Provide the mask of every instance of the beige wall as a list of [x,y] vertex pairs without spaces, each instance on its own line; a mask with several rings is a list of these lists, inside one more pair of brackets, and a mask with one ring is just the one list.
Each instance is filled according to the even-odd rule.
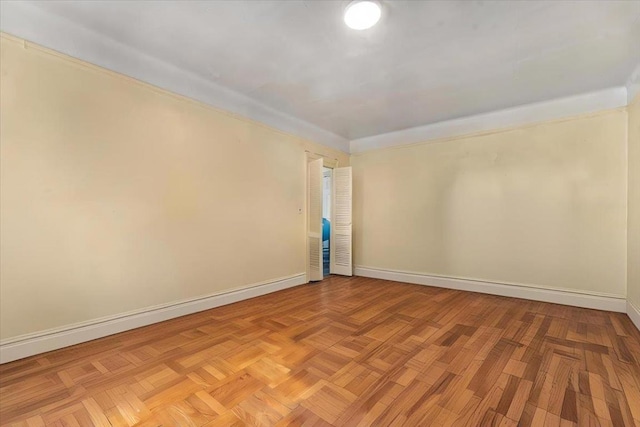
[[305,207],[305,150],[338,158],[341,165],[348,164],[348,156],[253,122],[227,114],[114,73],[63,56],[3,35],[1,41],[1,135],[0,336],[4,339],[164,303],[206,295],[305,272],[305,215],[297,212]]
[[612,110],[596,114],[479,135],[369,152],[352,156],[351,161],[354,171],[354,262],[356,266],[478,280],[574,290],[588,293],[626,296],[626,199],[627,195],[626,128],[627,116],[625,110]]
[[633,103],[628,108],[628,168],[629,180],[628,203],[628,298],[637,309],[640,309],[640,95],[637,95]]
[[[305,219],[297,211],[305,206],[305,149],[349,164],[349,156],[30,44],[1,35],[0,128],[0,337],[4,339],[165,303],[219,292],[305,272]],[[640,308],[640,232],[640,101],[638,97],[627,112],[618,110],[491,133],[354,155],[354,263],[359,266],[625,296],[627,271],[626,206],[627,194],[626,127],[629,139],[628,274],[629,298]]]

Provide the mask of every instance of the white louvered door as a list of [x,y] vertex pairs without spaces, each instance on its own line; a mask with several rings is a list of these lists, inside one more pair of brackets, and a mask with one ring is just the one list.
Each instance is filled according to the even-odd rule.
[[323,162],[322,158],[308,163],[308,235],[307,239],[308,243],[309,273],[309,281],[323,280],[322,238],[322,228],[323,178],[322,174]]
[[333,168],[333,187],[332,191],[333,199],[332,207],[333,213],[333,222],[331,226],[330,272],[333,274],[352,276],[352,184],[352,167]]

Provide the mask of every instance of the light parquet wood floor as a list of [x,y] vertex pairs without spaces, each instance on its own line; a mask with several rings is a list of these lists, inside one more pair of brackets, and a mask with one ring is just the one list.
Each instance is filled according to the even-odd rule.
[[331,277],[318,284],[306,285],[0,366],[0,424],[12,426],[228,426],[243,425],[366,426],[370,425],[427,426],[447,425],[464,426],[640,426],[640,334],[624,314],[613,313],[371,279]]

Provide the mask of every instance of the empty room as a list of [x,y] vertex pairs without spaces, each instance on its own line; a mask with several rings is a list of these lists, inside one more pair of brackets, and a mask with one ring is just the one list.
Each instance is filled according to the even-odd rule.
[[148,426],[640,426],[640,0],[615,1],[239,0],[0,0],[0,427]]

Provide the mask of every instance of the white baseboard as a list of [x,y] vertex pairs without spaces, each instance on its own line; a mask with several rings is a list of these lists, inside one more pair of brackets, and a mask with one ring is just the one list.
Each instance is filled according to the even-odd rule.
[[640,308],[636,307],[632,302],[628,300],[627,303],[627,309],[626,313],[638,330],[640,330]]
[[464,279],[436,276],[414,273],[385,270],[367,267],[355,267],[354,274],[360,276],[416,284],[452,289],[539,301],[588,308],[626,313],[627,309],[626,299],[624,297],[582,293],[573,291],[534,287],[521,285],[497,283],[475,280]]
[[160,305],[117,315],[96,319],[90,321],[17,337],[0,342],[0,363],[5,363],[53,350],[81,343],[159,322],[252,298],[306,283],[306,276],[304,272],[295,275],[249,286],[244,288],[197,298]]

